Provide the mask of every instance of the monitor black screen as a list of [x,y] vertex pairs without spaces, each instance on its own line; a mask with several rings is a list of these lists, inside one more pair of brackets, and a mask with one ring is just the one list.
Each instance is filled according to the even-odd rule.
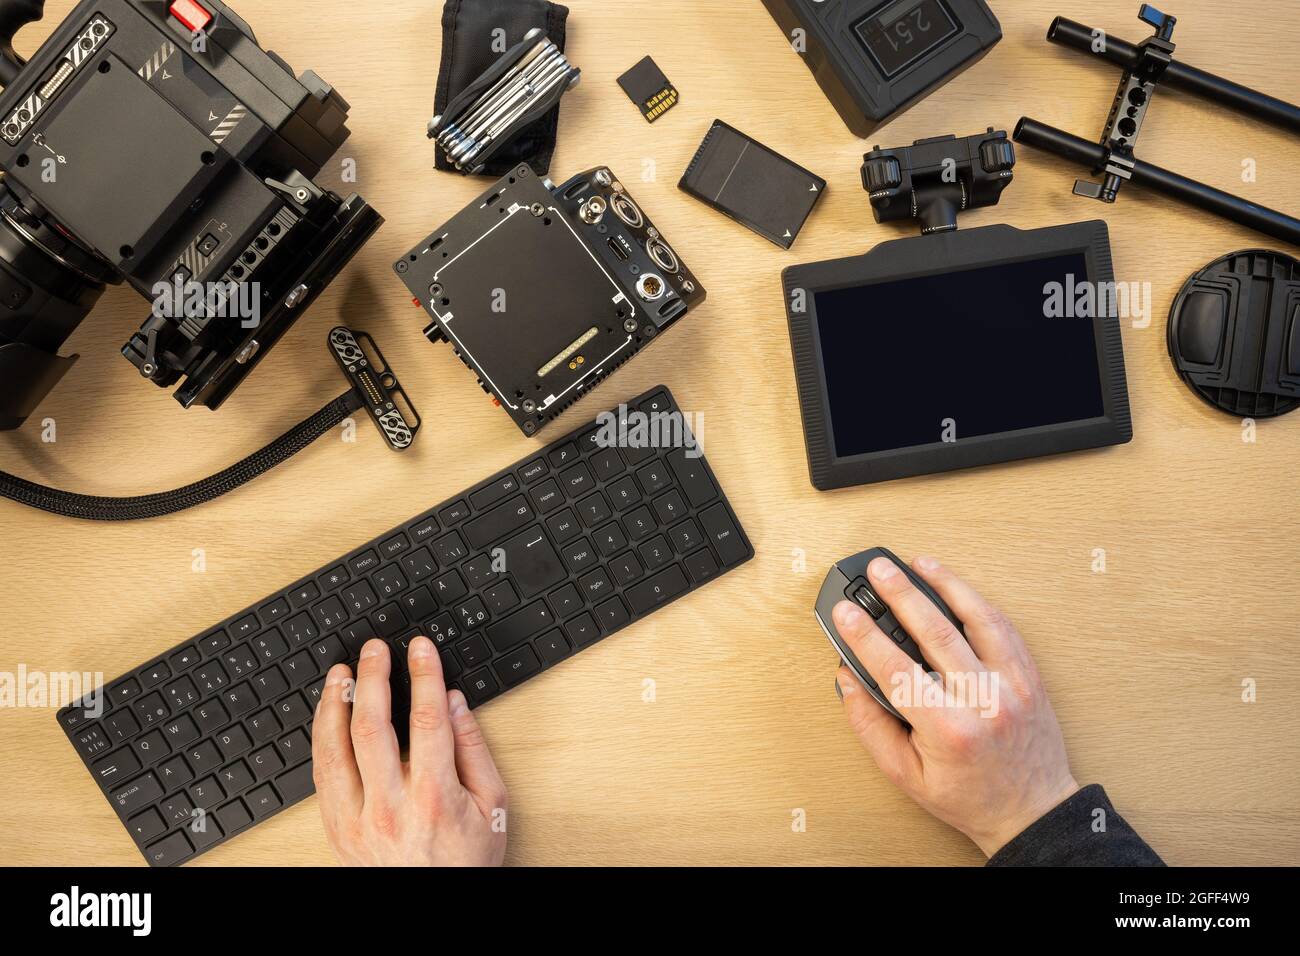
[[1048,283],[1062,283],[1063,303],[1071,302],[1070,290],[1088,281],[1087,261],[1081,252],[952,272],[816,292],[813,302],[836,455],[840,458],[1097,418],[1105,414],[1093,316],[1048,316]]

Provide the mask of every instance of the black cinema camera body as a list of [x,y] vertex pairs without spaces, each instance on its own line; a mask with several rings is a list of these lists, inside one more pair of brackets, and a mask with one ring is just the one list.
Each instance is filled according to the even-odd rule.
[[[109,285],[126,281],[155,305],[149,317],[123,348],[123,355],[157,386],[170,387],[184,378],[174,397],[184,406],[218,408],[381,224],[383,219],[356,194],[344,200],[312,181],[347,138],[348,103],[310,70],[297,79],[286,61],[260,47],[250,27],[218,0],[83,0],[26,64],[12,50],[13,33],[43,15],[43,0],[0,0],[0,252],[0,430],[17,428],[71,367],[76,357],[59,357],[59,350]],[[160,308],[163,288],[176,292]]]

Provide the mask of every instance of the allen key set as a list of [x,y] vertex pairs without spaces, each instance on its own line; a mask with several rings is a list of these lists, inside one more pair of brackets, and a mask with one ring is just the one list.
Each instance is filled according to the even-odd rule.
[[452,100],[445,111],[430,122],[428,132],[459,172],[476,175],[500,147],[504,146],[522,129],[547,113],[579,80],[581,71],[570,63],[563,52],[539,29],[532,29],[489,70]]

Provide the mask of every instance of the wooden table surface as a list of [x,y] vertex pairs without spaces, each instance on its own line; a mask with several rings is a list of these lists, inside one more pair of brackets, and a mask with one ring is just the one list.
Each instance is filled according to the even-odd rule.
[[[855,254],[912,230],[874,224],[858,175],[866,144],[848,132],[758,0],[571,0],[568,51],[584,78],[564,102],[553,179],[604,163],[620,175],[710,291],[707,303],[532,442],[490,403],[452,353],[421,338],[423,321],[389,264],[475,196],[485,183],[436,172],[426,136],[439,64],[437,0],[367,3],[243,0],[235,6],[267,47],[331,82],[351,104],[351,138],[323,179],[335,190],[361,192],[388,223],[219,413],[183,410],[117,354],[148,308],[133,292],[114,288],[69,344],[83,359],[23,430],[0,437],[0,468],[75,490],[124,495],[175,487],[212,473],[270,440],[341,390],[323,342],[339,321],[374,332],[426,421],[412,451],[393,455],[363,423],[353,445],[331,436],[241,492],[186,514],[148,523],[92,526],[0,504],[0,671],[94,671],[110,679],[517,459],[584,419],[661,382],[690,410],[705,415],[707,454],[757,549],[757,560],[483,708],[479,715],[512,795],[510,863],[979,864],[983,856],[961,835],[927,816],[883,778],[846,727],[833,687],[835,661],[810,609],[830,563],[870,545],[941,556],[1009,612],[1031,644],[1064,727],[1076,777],[1104,783],[1116,804],[1171,864],[1295,864],[1300,857],[1300,742],[1296,643],[1300,414],[1260,424],[1248,443],[1241,422],[1208,409],[1179,382],[1166,353],[1164,325],[1172,298],[1189,273],[1224,252],[1279,243],[1133,187],[1111,208],[1070,196],[1077,169],[1025,148],[1000,207],[966,214],[964,228],[1004,221],[1025,228],[1103,217],[1110,223],[1117,280],[1151,284],[1151,324],[1123,331],[1136,438],[1124,447],[820,494],[809,483],[778,274],[787,265]],[[1043,40],[1058,13],[1140,40],[1136,0],[1003,0],[994,4],[1006,37],[985,59],[872,138],[891,147],[925,136],[1007,128],[1025,113],[1092,139],[1102,126],[1119,73]],[[0,863],[138,863],[142,860],[46,708],[0,709]],[[783,252],[677,191],[678,179],[713,118],[720,117],[827,178],[830,190],[791,252]],[[1295,139],[1170,91],[1160,93],[1140,146],[1144,158],[1278,209],[1300,211]],[[1213,0],[1180,0],[1178,58],[1293,102],[1300,99],[1296,33],[1287,0],[1242,0],[1230,26]],[[200,859],[202,864],[320,864],[332,861],[312,799]],[[622,94],[615,77],[650,52],[682,93],[681,105],[650,127]],[[28,52],[74,4],[50,0],[46,20],[18,37]],[[871,398],[866,368],[863,415],[888,415],[888,399]],[[358,184],[340,184],[341,160],[357,161]],[[57,443],[41,442],[39,418],[57,422]]]

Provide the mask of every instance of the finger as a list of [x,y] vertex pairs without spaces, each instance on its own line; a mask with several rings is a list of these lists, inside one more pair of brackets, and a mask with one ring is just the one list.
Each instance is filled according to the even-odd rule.
[[934,558],[920,557],[914,563],[915,570],[944,600],[965,625],[967,639],[979,658],[987,664],[1008,659],[1022,661],[1028,659],[1028,651],[1021,637],[1002,612],[986,600],[970,585]]
[[863,666],[879,686],[882,692],[908,721],[914,725],[933,721],[932,717],[923,706],[924,700],[914,700],[915,695],[909,694],[902,700],[890,692],[898,686],[915,687],[920,682],[927,682],[931,680],[914,660],[901,650],[893,640],[884,634],[872,618],[855,603],[841,600],[834,608],[832,614],[837,631]]
[[458,690],[454,690],[448,696],[455,747],[455,762],[461,781],[486,814],[505,809],[507,800],[506,788],[489,750],[477,721],[469,708],[465,696]]
[[892,560],[880,556],[870,563],[867,570],[869,579],[877,594],[886,603],[905,630],[913,637],[926,661],[939,672],[965,673],[983,670],[976,655],[959,630]]
[[848,667],[841,666],[837,675],[837,685],[850,726],[887,778],[898,785],[906,785],[914,779],[919,769],[919,759],[912,745],[908,731],[896,718],[877,703],[865,690],[857,678]]
[[328,822],[357,818],[363,802],[363,790],[350,735],[351,705],[344,695],[351,686],[352,671],[346,664],[336,664],[328,673],[313,721],[311,734],[312,740],[313,776],[323,817]]
[[359,660],[351,724],[352,742],[364,788],[366,801],[395,799],[400,791],[402,779],[399,744],[391,720],[390,657],[388,647],[382,640],[372,639],[363,646]]
[[440,657],[433,643],[426,637],[419,636],[409,642],[408,661],[411,681],[410,736],[409,754],[413,784],[427,793],[439,791],[449,793],[457,786],[453,736],[448,716],[448,700]]

